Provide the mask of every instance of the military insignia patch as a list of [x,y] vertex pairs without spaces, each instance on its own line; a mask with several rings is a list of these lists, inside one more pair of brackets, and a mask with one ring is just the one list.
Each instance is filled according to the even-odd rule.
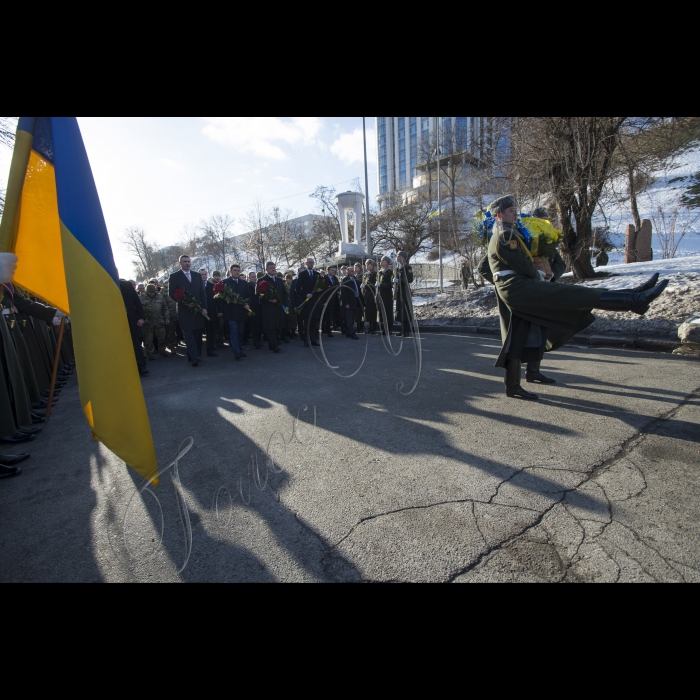
[[515,239],[510,242],[510,246],[511,250],[517,250],[519,246],[518,247],[518,243]]

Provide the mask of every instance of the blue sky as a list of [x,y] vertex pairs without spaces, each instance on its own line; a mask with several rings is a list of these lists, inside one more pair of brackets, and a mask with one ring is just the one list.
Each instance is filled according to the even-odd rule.
[[[349,189],[353,179],[360,177],[364,181],[361,117],[78,117],[102,203],[118,267],[123,275],[131,274],[131,260],[119,240],[127,226],[142,226],[161,246],[174,243],[185,226],[197,223],[211,214],[228,213],[237,220],[236,234],[246,229],[241,220],[256,201],[268,202],[301,216],[313,212],[314,203],[308,196],[318,185],[334,186],[341,191]],[[373,117],[369,117],[370,194],[376,196],[376,141]],[[5,186],[9,161],[8,153],[0,153],[0,188]]]

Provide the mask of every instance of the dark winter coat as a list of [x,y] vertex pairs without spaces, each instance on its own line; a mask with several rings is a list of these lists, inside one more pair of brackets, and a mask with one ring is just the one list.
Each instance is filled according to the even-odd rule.
[[[168,288],[171,299],[175,300],[175,294],[178,289],[183,288],[193,296],[199,303],[202,309],[206,309],[215,314],[215,309],[207,309],[207,299],[205,285],[200,274],[193,272],[191,274],[192,282],[190,283],[182,270],[170,276]],[[206,324],[204,316],[200,314],[196,314],[183,304],[178,303],[178,321],[183,332],[204,329]]]
[[[509,341],[514,316],[546,329],[546,352],[556,350],[593,323],[596,319],[591,312],[599,302],[604,290],[571,285],[550,284],[543,282],[528,251],[523,238],[517,231],[505,230],[497,224],[489,246],[489,262],[491,279],[495,282],[499,303],[503,344],[503,349],[496,366],[505,368]],[[499,273],[512,270],[515,274],[500,278]]]

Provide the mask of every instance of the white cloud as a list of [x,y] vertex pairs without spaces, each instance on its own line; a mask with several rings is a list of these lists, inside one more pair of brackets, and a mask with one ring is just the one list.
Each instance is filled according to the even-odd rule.
[[280,176],[276,176],[275,175],[274,180],[281,182],[288,183],[294,183],[293,179],[286,177]]
[[202,132],[214,141],[231,146],[241,153],[250,153],[261,158],[267,158],[275,160],[283,160],[288,157],[282,147],[278,144],[295,146],[300,144],[306,146],[313,145],[323,125],[320,117],[202,117],[207,123]]
[[183,173],[187,171],[186,167],[174,160],[167,158],[161,158],[160,161],[161,165],[175,172]]
[[[349,165],[356,163],[364,163],[364,156],[363,133],[362,129],[358,128],[351,133],[342,134],[330,147],[331,152],[344,162]],[[377,164],[376,141],[376,133],[374,129],[367,129],[367,138],[368,160],[370,164]]]

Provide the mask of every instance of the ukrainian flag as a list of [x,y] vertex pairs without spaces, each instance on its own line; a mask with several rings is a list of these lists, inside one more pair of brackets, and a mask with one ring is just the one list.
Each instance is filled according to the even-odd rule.
[[95,437],[142,476],[158,485],[157,461],[146,407],[107,229],[91,169],[76,117],[20,117],[0,232],[0,251],[15,253],[19,258],[15,282],[69,315],[71,319],[82,407]]

